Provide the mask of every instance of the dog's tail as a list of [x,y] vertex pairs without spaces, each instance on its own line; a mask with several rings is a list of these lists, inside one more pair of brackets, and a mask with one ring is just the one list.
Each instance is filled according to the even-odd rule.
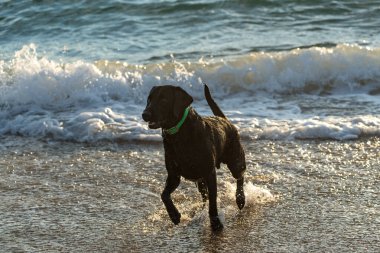
[[211,109],[214,115],[217,116],[221,117],[226,118],[226,117],[219,107],[216,103],[211,96],[208,86],[204,82],[204,91],[207,102]]

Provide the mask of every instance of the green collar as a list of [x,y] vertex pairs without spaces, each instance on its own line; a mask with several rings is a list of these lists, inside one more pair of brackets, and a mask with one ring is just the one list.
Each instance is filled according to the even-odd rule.
[[182,126],[188,115],[190,108],[190,106],[186,108],[183,115],[181,119],[176,126],[173,127],[169,129],[163,129],[164,133],[172,135],[176,134],[179,130],[181,126]]

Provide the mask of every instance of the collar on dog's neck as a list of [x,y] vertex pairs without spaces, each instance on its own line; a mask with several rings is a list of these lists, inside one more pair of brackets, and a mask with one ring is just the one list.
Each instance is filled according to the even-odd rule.
[[163,129],[164,133],[171,135],[173,135],[177,133],[183,124],[187,117],[190,109],[191,108],[190,106],[186,108],[183,115],[181,119],[176,126],[173,127],[168,129]]

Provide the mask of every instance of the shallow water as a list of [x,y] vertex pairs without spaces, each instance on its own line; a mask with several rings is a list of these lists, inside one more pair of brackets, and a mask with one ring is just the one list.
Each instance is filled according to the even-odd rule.
[[225,228],[221,233],[212,233],[209,224],[207,210],[203,208],[201,198],[193,183],[184,180],[172,196],[183,217],[179,226],[171,224],[159,196],[163,188],[166,172],[164,167],[162,145],[155,143],[117,143],[111,142],[92,144],[44,141],[27,138],[9,137],[1,139],[0,152],[0,188],[2,199],[0,206],[0,240],[2,252],[164,252],[169,250],[176,252],[377,252],[380,245],[379,192],[380,138],[363,138],[353,141],[277,141],[263,140],[243,142],[246,149],[248,169],[246,179],[247,206],[239,212],[234,200],[234,181],[225,167],[218,170],[219,209]]

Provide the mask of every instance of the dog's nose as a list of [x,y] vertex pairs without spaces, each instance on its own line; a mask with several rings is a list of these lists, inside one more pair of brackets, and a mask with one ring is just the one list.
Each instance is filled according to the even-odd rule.
[[143,111],[142,116],[143,120],[147,122],[150,121],[152,115],[151,114],[149,111],[144,110],[144,113]]

